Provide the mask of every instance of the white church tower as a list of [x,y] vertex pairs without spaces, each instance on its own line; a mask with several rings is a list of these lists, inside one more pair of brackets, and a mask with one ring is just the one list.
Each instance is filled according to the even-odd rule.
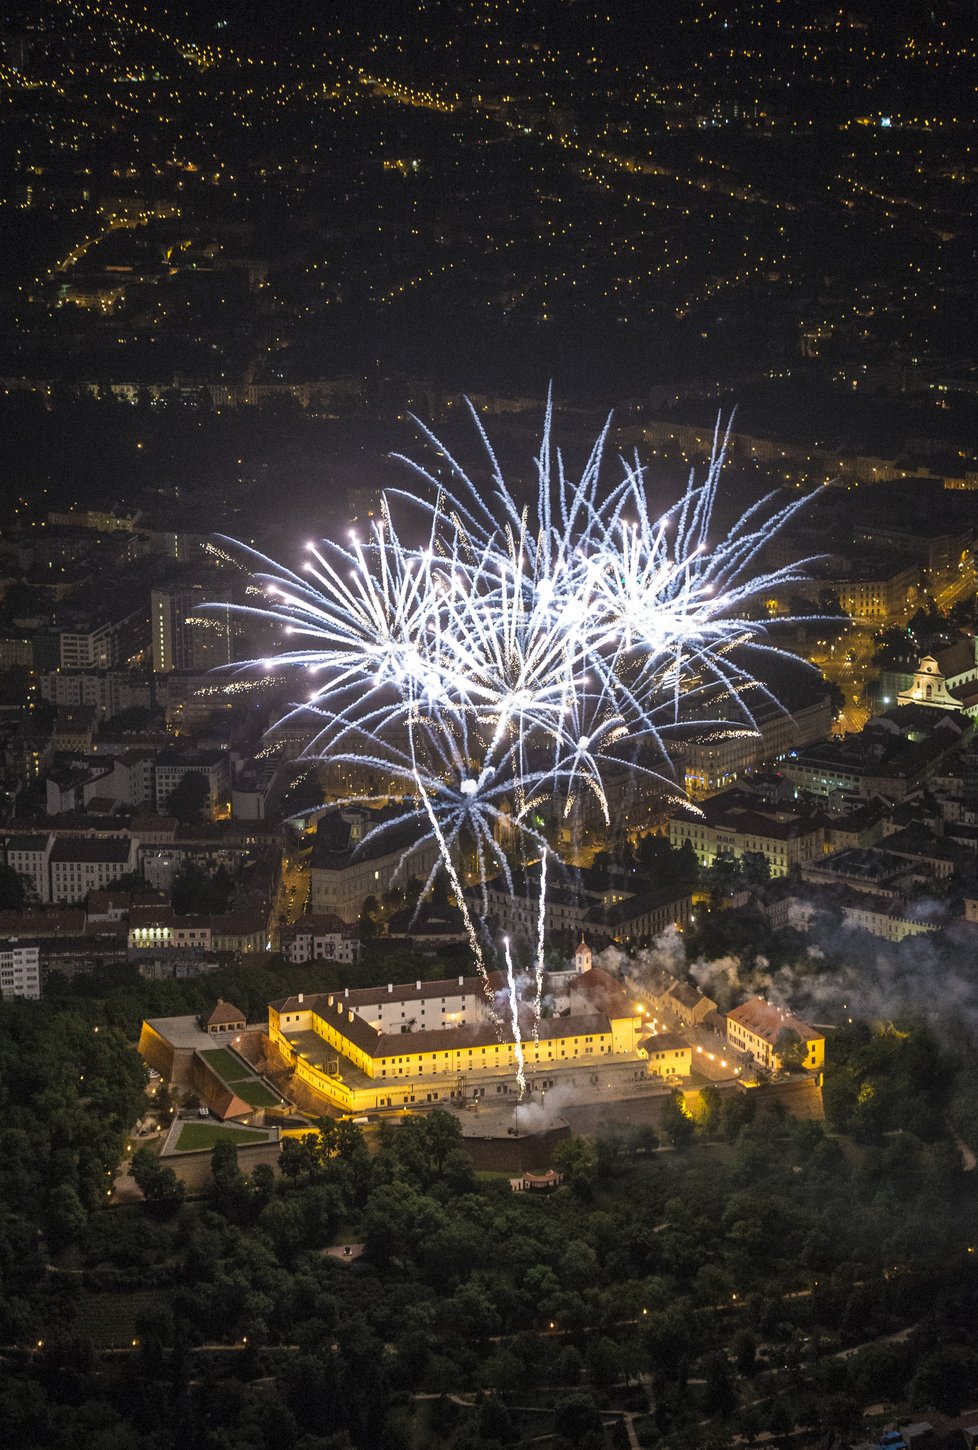
[[592,951],[585,941],[582,933],[581,940],[575,952],[575,966],[578,974],[582,974],[592,969]]

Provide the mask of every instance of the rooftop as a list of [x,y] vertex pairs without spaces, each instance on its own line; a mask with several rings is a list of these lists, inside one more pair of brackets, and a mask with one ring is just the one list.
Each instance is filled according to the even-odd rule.
[[[360,1014],[376,1004],[464,995],[485,998],[487,985],[491,995],[504,990],[505,980],[501,973],[493,973],[484,984],[480,977],[465,977],[398,987],[355,989],[335,993],[293,997],[269,1004],[270,1010],[287,1015],[308,1010],[325,1022],[333,1022],[344,1037],[372,1058],[393,1057],[436,1052],[455,1052],[513,1042],[510,1016],[504,1015],[500,1026],[490,1019],[417,1031],[382,1032]],[[616,980],[598,968],[571,979],[570,992],[586,999],[587,1010],[542,1019],[539,1029],[540,1040],[610,1033],[610,1018],[634,1017],[630,1001]],[[290,1031],[286,1022],[280,1028],[290,1041],[306,1040],[306,1031]],[[318,1034],[314,1034],[322,1046],[317,1050],[324,1054],[331,1050]],[[531,1026],[528,1008],[520,1011],[526,1018],[526,1030]]]
[[976,670],[976,648],[975,639],[969,636],[961,639],[929,656],[934,659],[940,672],[949,680]]
[[81,908],[50,908],[21,913],[12,911],[0,912],[0,934],[9,935],[38,937],[59,936],[79,937],[85,932],[85,911]]
[[787,1030],[794,1031],[802,1041],[821,1040],[823,1035],[787,1010],[775,1006],[762,997],[758,996],[727,1012],[727,1020],[738,1023],[749,1031],[774,1046],[780,1032]]
[[611,1019],[631,1018],[635,1015],[631,999],[618,981],[603,969],[595,967],[573,979],[570,984],[572,1007],[575,994],[584,997],[594,1008]]
[[[280,1013],[292,1013],[304,1010],[318,1012],[327,1005],[330,996],[353,1008],[368,1007],[374,1003],[419,1001],[459,995],[486,997],[486,984],[480,976],[460,976],[452,978],[403,984],[389,984],[371,987],[347,989],[341,993],[321,993],[296,995],[269,1003],[270,1008]],[[493,992],[502,988],[505,982],[502,974],[496,973],[488,976],[489,991]]]
[[865,847],[847,847],[811,861],[803,868],[804,872],[872,883],[881,883],[907,871],[907,858],[888,852],[885,848]]
[[146,1026],[177,1048],[192,1048],[197,1049],[214,1045],[213,1040],[202,1028],[198,1017],[191,1015],[146,1019]]
[[403,822],[404,811],[399,805],[380,809],[360,808],[328,811],[319,818],[310,863],[311,869],[328,870],[343,870],[355,861],[365,861],[403,853],[419,842],[420,827],[412,821]]
[[71,862],[116,864],[125,865],[129,862],[132,845],[129,837],[113,837],[102,839],[64,837],[58,836],[50,857],[52,864]]
[[682,804],[672,811],[672,818],[703,822],[712,828],[727,829],[768,839],[788,840],[821,828],[823,824],[823,817],[807,808],[774,805],[767,807],[753,795],[741,789],[733,788],[706,799],[697,805]]
[[156,767],[168,767],[179,769],[210,768],[219,764],[226,758],[222,751],[177,750],[169,749],[156,755]]
[[14,835],[7,836],[4,843],[7,851],[31,852],[42,853],[46,850],[49,838],[48,834],[36,833],[37,834]]
[[623,926],[647,913],[687,900],[690,896],[690,889],[676,886],[647,890],[605,908],[595,907],[590,910],[587,919],[591,924],[612,928]]
[[246,1022],[245,1013],[231,1003],[219,998],[217,1003],[207,1019],[207,1027],[223,1025],[235,1025]]
[[653,1034],[637,1043],[638,1047],[648,1053],[662,1051],[678,1052],[683,1050],[691,1051],[690,1045],[686,1038],[677,1033],[667,1031]]
[[306,915],[295,922],[283,926],[280,931],[280,937],[282,941],[292,940],[306,936],[335,935],[356,938],[360,932],[357,925],[347,923],[334,913]]

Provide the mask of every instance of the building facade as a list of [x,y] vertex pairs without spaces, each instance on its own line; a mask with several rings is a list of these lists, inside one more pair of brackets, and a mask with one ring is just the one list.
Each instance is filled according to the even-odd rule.
[[310,915],[302,918],[297,922],[282,928],[280,934],[281,953],[290,963],[299,964],[314,960],[328,960],[352,965],[359,957],[359,933],[357,927],[349,925],[333,914],[319,917]]
[[134,649],[145,636],[145,611],[138,610],[122,618],[91,622],[80,628],[63,630],[59,634],[59,668],[64,671],[79,670],[108,670],[125,663]]
[[4,1000],[19,998],[38,1000],[41,994],[40,955],[38,944],[22,942],[16,939],[0,939],[0,996]]
[[826,696],[790,711],[758,712],[756,731],[744,729],[718,734],[716,739],[685,741],[682,748],[687,793],[700,796],[724,790],[739,777],[766,762],[780,760],[793,751],[802,750],[826,738],[832,728],[833,711],[830,697]]
[[922,705],[948,712],[960,712],[973,717],[978,715],[978,639],[969,636],[936,653],[922,656],[909,686],[898,694],[899,705]]
[[84,901],[89,892],[103,890],[122,877],[136,872],[138,860],[136,841],[128,837],[113,837],[103,838],[58,836],[50,855],[51,902],[58,904],[71,904]]
[[[497,1026],[483,979],[462,977],[449,980],[293,997],[268,1005],[269,1043],[304,1085],[344,1111],[360,1112],[421,1102],[428,1104],[510,1094],[518,1060],[513,1032]],[[645,1078],[649,1063],[638,1051],[639,1019],[621,986],[607,974],[594,968],[568,985],[569,1013],[541,1019],[536,1038],[528,1014],[522,1042],[527,1074],[552,1087],[565,1070],[589,1071],[596,1087],[602,1071],[620,1063]],[[505,980],[497,974],[489,980],[490,992],[503,992]]]
[[330,810],[319,818],[310,864],[310,904],[313,915],[336,915],[345,922],[357,922],[367,897],[384,895],[396,882],[404,883],[412,876],[425,880],[439,854],[434,842],[419,843],[415,832],[396,825],[387,826],[403,813],[396,807],[383,811],[358,808]]
[[639,1043],[638,1048],[645,1056],[648,1062],[650,1076],[666,1079],[679,1078],[688,1078],[691,1072],[692,1047],[680,1034],[664,1031],[652,1035]]
[[55,839],[53,834],[35,834],[8,836],[4,843],[4,859],[7,865],[23,879],[30,895],[39,903],[45,904],[51,902],[50,858]]
[[57,706],[90,706],[96,710],[100,719],[105,719],[135,707],[149,708],[153,705],[152,686],[148,679],[124,671],[92,670],[51,671],[42,675],[40,681],[40,696]]
[[201,775],[207,787],[207,810],[212,820],[221,814],[229,799],[230,783],[228,760],[225,754],[215,751],[174,751],[157,757],[154,769],[154,791],[157,811],[164,814],[171,794],[187,774]]
[[668,821],[668,836],[671,847],[680,848],[689,841],[701,865],[710,867],[721,854],[738,858],[749,852],[765,855],[772,877],[785,876],[791,867],[804,865],[824,852],[825,827],[822,818],[804,810],[768,805],[734,789],[703,801],[701,809],[680,806]]
[[[577,935],[583,931],[596,938],[633,944],[651,940],[673,925],[684,931],[691,920],[692,903],[691,892],[676,888],[634,891],[625,883],[601,890],[587,883],[587,872],[578,886],[548,886],[544,901],[543,929],[546,937]],[[513,877],[513,892],[501,876],[484,887],[492,934],[526,942],[537,940],[540,908],[539,870],[535,869]],[[483,887],[470,888],[467,893],[473,911],[482,914]]]
[[213,592],[208,592],[202,585],[188,588],[153,589],[150,604],[150,626],[153,669],[156,674],[168,674],[174,671],[203,670],[231,662],[233,656],[231,614],[226,606],[204,609],[213,599]]
[[824,1036],[788,1011],[779,1008],[759,996],[726,1013],[726,1030],[727,1042],[732,1049],[749,1054],[757,1063],[771,1071],[779,1071],[783,1065],[783,1034],[794,1033],[804,1052],[799,1051],[800,1065],[811,1071],[820,1070],[824,1062]]

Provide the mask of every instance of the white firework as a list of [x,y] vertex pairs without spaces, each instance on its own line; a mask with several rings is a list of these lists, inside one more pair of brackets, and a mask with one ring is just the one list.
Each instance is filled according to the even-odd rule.
[[[243,609],[279,623],[289,646],[256,666],[296,671],[306,687],[286,718],[305,720],[309,738],[305,755],[378,771],[396,784],[401,803],[362,843],[395,825],[414,825],[418,847],[433,842],[459,902],[478,969],[486,979],[481,933],[469,909],[460,862],[468,856],[481,887],[484,919],[488,876],[500,874],[514,887],[502,829],[514,830],[524,862],[541,860],[541,896],[536,952],[537,1012],[541,995],[547,842],[537,820],[549,800],[565,811],[583,792],[592,794],[608,822],[607,773],[624,767],[663,780],[675,797],[666,748],[669,729],[689,719],[690,706],[722,695],[736,707],[728,724],[709,719],[709,730],[756,728],[747,693],[775,698],[748,668],[751,653],[779,652],[751,608],[759,598],[804,578],[803,567],[767,571],[758,568],[760,549],[805,501],[779,504],[773,494],[752,508],[721,539],[709,537],[725,441],[718,436],[704,482],[693,481],[664,515],[651,510],[642,466],[620,459],[620,480],[602,495],[601,480],[608,428],[603,429],[580,476],[571,480],[551,439],[552,414],[549,403],[536,468],[536,503],[523,508],[509,490],[475,410],[471,409],[489,460],[493,487],[485,499],[446,448],[419,423],[449,478],[407,459],[431,497],[393,491],[423,511],[423,539],[406,545],[393,525],[388,502],[365,540],[310,545],[300,574],[249,550],[267,604]],[[516,1022],[512,961],[507,942],[505,954]],[[517,1031],[518,1076],[523,1089],[523,1057]]]

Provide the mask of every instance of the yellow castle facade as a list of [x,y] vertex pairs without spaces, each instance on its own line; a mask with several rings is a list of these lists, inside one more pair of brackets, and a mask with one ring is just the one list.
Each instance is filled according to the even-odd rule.
[[[356,1114],[378,1109],[453,1101],[491,1100],[515,1091],[517,1049],[508,999],[503,1000],[504,980],[496,973],[486,982],[475,976],[291,997],[268,1005],[268,1040],[273,1053],[294,1071],[295,1077],[338,1109]],[[518,1015],[526,1074],[537,1087],[547,1089],[562,1081],[597,1084],[599,1077],[647,1076],[648,1062],[638,1045],[641,1020],[621,986],[606,972],[588,967],[586,971],[560,974],[547,982],[552,1015],[541,1017],[535,1032],[531,1015],[525,1005]]]

